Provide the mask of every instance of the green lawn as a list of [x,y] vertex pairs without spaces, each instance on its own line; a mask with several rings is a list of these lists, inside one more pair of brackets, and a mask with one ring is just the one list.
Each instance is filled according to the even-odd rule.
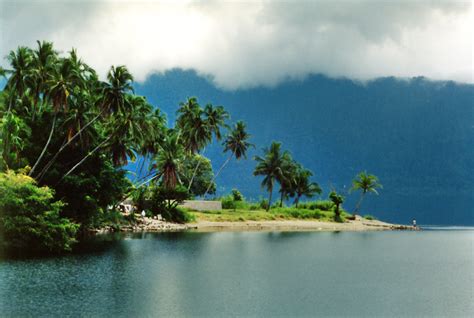
[[[196,217],[196,221],[229,221],[233,222],[242,221],[280,220],[295,220],[299,219],[329,221],[334,221],[334,211],[327,211],[306,209],[289,207],[285,207],[283,208],[274,208],[267,212],[267,211],[261,209],[257,210],[235,209],[226,209],[215,211],[204,211],[200,212],[194,211],[189,212]],[[349,215],[342,211],[342,217]]]

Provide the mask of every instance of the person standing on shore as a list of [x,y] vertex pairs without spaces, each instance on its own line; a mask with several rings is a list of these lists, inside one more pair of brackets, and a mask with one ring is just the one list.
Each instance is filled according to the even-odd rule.
[[416,219],[413,219],[412,224],[413,222],[413,227],[416,228],[417,227],[416,223]]

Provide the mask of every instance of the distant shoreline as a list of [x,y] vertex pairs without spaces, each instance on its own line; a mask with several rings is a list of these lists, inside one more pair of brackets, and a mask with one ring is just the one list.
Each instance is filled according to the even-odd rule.
[[413,228],[413,226],[394,224],[384,222],[376,220],[368,220],[364,219],[348,221],[342,223],[312,220],[272,220],[250,221],[206,221],[202,220],[192,223],[181,224],[155,220],[151,218],[139,218],[136,225],[131,225],[123,226],[118,229],[108,227],[92,230],[94,234],[102,234],[114,232],[172,232],[181,231],[204,232],[236,232],[259,231],[311,231],[315,232],[322,231],[379,231],[402,230],[419,230],[419,228]]
[[200,232],[236,231],[375,231],[398,230],[416,230],[412,226],[392,224],[375,220],[364,220],[349,221],[342,223],[311,220],[275,220],[253,221],[242,221],[238,222],[224,221],[200,221],[189,224],[190,229]]

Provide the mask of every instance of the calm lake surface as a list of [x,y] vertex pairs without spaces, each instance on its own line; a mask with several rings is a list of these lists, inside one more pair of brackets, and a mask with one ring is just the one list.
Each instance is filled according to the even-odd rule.
[[61,257],[20,260],[0,260],[0,316],[154,316],[167,317],[193,316],[216,317],[243,316],[289,317],[300,316],[394,316],[432,316],[461,317],[474,315],[474,230],[467,229],[446,231],[440,230],[416,232],[272,232],[170,233],[127,235],[121,237],[103,236],[85,244],[75,254]]

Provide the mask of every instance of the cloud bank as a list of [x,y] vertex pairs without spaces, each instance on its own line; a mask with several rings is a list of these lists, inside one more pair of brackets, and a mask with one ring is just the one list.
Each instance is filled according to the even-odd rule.
[[312,73],[321,73],[333,77],[346,77],[358,80],[367,80],[382,76],[412,77],[416,76],[473,83],[473,36],[474,25],[473,4],[469,1],[376,1],[372,0],[344,1],[237,1],[233,2],[213,1],[116,1],[106,0],[94,1],[58,0],[50,1],[0,0],[0,57],[6,56],[8,51],[20,45],[34,46],[37,39],[53,41],[58,49],[65,52],[75,47],[84,60],[104,75],[111,65],[126,64],[138,81],[144,81],[149,75],[174,68],[193,69],[203,75],[210,76],[217,86],[228,90],[258,86],[273,86],[286,79],[298,79]]

